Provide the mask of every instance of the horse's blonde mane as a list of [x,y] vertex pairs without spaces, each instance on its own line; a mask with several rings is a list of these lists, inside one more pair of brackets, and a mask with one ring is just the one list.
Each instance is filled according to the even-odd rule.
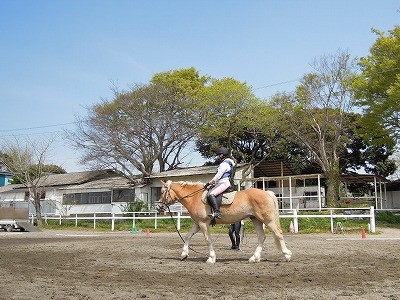
[[180,181],[177,183],[180,183],[182,187],[187,186],[193,186],[201,184],[204,184],[202,183],[198,181],[199,182],[185,181]]

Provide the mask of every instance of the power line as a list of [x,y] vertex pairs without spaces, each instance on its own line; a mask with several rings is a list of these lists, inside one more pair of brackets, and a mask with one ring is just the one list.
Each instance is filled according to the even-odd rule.
[[50,125],[39,126],[35,127],[29,127],[25,128],[11,129],[0,130],[0,132],[6,132],[21,131],[28,130],[39,129],[53,127],[63,126],[66,125],[76,124],[79,122],[70,122],[68,123],[62,123]]
[[[75,124],[80,123],[76,121],[74,122],[63,123],[57,124],[40,126],[34,127],[20,128],[16,129],[12,129],[0,130],[0,132],[7,132],[20,131],[38,129],[61,126]],[[263,86],[255,88],[252,89],[254,90],[258,90],[262,89],[276,86],[291,83],[296,82],[301,80],[301,78],[296,78],[298,79],[294,79]],[[395,71],[400,69],[400,67],[396,67],[391,69],[378,72],[374,72],[377,74],[380,74],[392,71]]]
[[299,79],[295,79],[287,81],[277,83],[264,86],[258,87],[259,88],[255,88],[252,90],[257,90],[267,88],[276,86],[289,83],[296,82],[300,80],[302,78],[297,78]]

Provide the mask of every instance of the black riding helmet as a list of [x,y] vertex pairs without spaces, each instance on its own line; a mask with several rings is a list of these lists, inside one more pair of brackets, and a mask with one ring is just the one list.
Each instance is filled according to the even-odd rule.
[[217,155],[224,154],[222,155],[227,156],[229,154],[229,150],[227,148],[223,147],[219,148],[215,150],[215,155]]

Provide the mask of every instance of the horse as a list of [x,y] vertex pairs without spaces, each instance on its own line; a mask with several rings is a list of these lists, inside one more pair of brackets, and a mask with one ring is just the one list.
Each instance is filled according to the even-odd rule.
[[[282,233],[279,217],[278,202],[275,194],[271,191],[266,191],[255,188],[250,188],[236,192],[233,202],[229,205],[222,205],[220,209],[222,214],[222,219],[215,219],[217,224],[231,224],[246,218],[251,219],[258,237],[258,244],[253,255],[249,259],[250,263],[260,262],[261,258],[261,253],[266,237],[263,226],[263,222],[273,234],[274,240],[278,250],[282,252],[286,261],[290,261],[292,253],[286,246]],[[201,229],[209,249],[209,256],[206,263],[216,263],[216,256],[211,238],[210,225],[212,220],[210,216],[211,208],[208,204],[204,204],[201,199],[204,189],[204,184],[200,182],[196,183],[183,181],[177,182],[173,182],[170,180],[166,182],[162,181],[161,195],[157,205],[158,212],[164,212],[165,208],[176,202],[180,202],[187,210],[194,222],[194,224],[184,239],[184,244],[181,256],[181,260],[187,259],[189,252],[189,247],[190,239]]]

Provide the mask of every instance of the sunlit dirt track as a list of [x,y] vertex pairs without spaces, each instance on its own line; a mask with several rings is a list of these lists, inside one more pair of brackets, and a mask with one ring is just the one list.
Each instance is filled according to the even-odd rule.
[[256,247],[256,235],[246,235],[241,251],[230,250],[230,242],[227,234],[214,234],[217,261],[214,265],[205,263],[207,256],[207,249],[202,234],[194,236],[191,246],[201,254],[191,252],[187,261],[180,261],[182,242],[177,233],[140,233],[120,232],[110,233],[59,231],[45,231],[36,233],[0,232],[0,299],[70,299],[83,300],[158,299],[364,299],[400,299],[400,230],[385,229],[382,234],[376,235],[367,234],[367,239],[362,239],[361,234],[285,234],[286,244],[293,253],[292,262],[285,262],[283,256],[277,252],[271,236],[267,235],[261,263],[251,264],[247,262]]

